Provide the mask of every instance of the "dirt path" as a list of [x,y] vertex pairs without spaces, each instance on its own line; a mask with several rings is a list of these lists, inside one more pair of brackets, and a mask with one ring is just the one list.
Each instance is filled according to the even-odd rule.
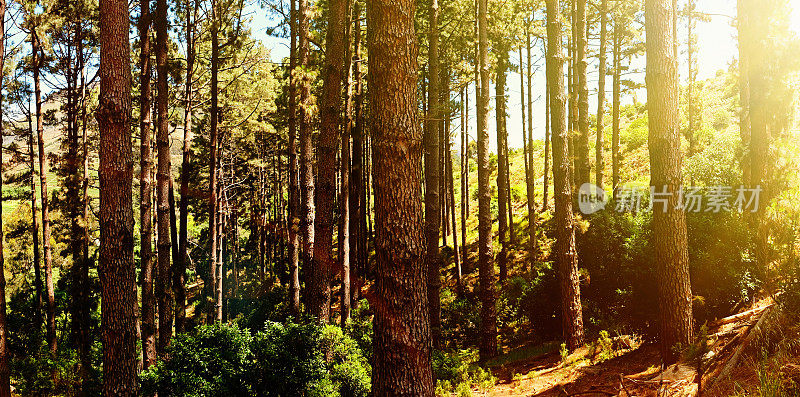
[[[628,349],[617,350],[613,358],[597,363],[597,354],[588,347],[577,350],[564,361],[557,352],[524,359],[491,368],[498,380],[494,387],[485,392],[473,390],[473,396],[533,396],[537,397],[554,396],[633,396],[646,397],[659,395],[666,396],[692,396],[697,393],[696,372],[693,363],[680,363],[669,367],[663,372],[659,371],[661,363],[657,345],[651,343],[632,346]],[[709,325],[708,351],[704,356],[707,369],[703,378],[704,384],[720,373],[758,319],[771,307],[771,301],[762,301],[740,314],[723,319]]]

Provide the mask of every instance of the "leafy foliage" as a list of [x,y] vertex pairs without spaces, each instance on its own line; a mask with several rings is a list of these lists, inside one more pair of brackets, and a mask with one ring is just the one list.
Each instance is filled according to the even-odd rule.
[[367,396],[370,389],[370,367],[354,340],[344,334],[340,328],[331,325],[321,326],[312,322],[283,324],[275,322],[267,322],[263,330],[253,335],[246,329],[241,329],[234,325],[201,326],[195,333],[180,335],[173,342],[167,354],[167,358],[142,374],[143,392],[169,396],[217,396],[240,395],[265,396]]

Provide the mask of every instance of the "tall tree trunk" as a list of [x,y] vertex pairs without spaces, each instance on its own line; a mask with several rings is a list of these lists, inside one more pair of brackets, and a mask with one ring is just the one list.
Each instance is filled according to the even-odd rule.
[[[303,246],[302,250],[308,283],[312,296],[314,292],[314,272],[312,259],[315,241],[315,189],[313,168],[312,111],[313,103],[311,89],[311,77],[305,74],[309,63],[309,35],[311,12],[309,0],[298,0],[298,11],[299,15],[298,24],[298,75],[297,87],[299,96],[299,106],[298,110],[300,155],[299,164],[299,172],[301,197],[300,218],[301,239]],[[313,306],[317,298],[310,296],[307,303]]]
[[239,228],[238,221],[239,209],[236,202],[234,203],[234,207],[231,212],[231,217],[230,221],[233,231],[231,240],[232,240],[230,249],[231,251],[232,272],[233,278],[233,285],[230,296],[236,300],[239,296],[239,259],[238,255],[239,251]]
[[[526,32],[526,54],[527,58],[526,67],[527,91],[527,105],[528,113],[527,122],[528,138],[527,142],[528,150],[528,167],[530,167],[530,171],[526,170],[526,194],[528,189],[529,191],[534,192],[531,196],[535,196],[534,183],[533,178],[534,180],[534,157],[532,152],[533,136],[533,109],[532,72],[532,61],[531,33],[529,29]],[[527,174],[529,171],[531,175],[531,180],[527,180]]]
[[508,254],[509,250],[508,243],[508,221],[506,217],[507,211],[509,189],[505,173],[507,172],[506,107],[505,93],[506,87],[506,75],[508,51],[501,44],[497,56],[496,82],[495,86],[496,94],[495,98],[496,108],[497,158],[498,220],[498,237],[501,249],[497,259],[499,267],[499,282],[504,284],[508,275]]
[[187,57],[184,98],[185,108],[183,130],[183,144],[181,170],[180,201],[180,216],[179,220],[180,228],[178,239],[179,250],[178,259],[174,265],[174,272],[173,287],[175,291],[175,333],[182,333],[186,331],[186,299],[185,278],[186,268],[189,261],[188,252],[188,217],[189,179],[192,174],[191,150],[193,121],[193,90],[194,68],[196,59],[195,40],[195,23],[197,19],[197,2],[190,0],[186,0],[185,6],[186,18],[185,32]]
[[151,21],[149,0],[144,0],[141,4],[141,11],[138,26],[140,41],[140,95],[139,99],[140,117],[139,124],[141,144],[140,171],[140,251],[141,273],[141,341],[142,347],[143,369],[147,369],[156,362],[156,299],[154,293],[154,260],[152,246],[153,237],[152,178],[153,159],[152,152],[151,112],[152,108],[151,89],[151,40],[150,29]]
[[[545,211],[549,206],[549,200],[548,195],[549,191],[550,177],[551,135],[551,114],[550,87],[546,83],[545,92],[545,131],[544,166],[543,197],[541,211]],[[545,42],[544,47],[545,54],[547,45]]]
[[376,274],[371,306],[375,309],[372,392],[376,395],[400,395],[433,396],[434,392],[430,357],[431,347],[426,287],[427,273],[425,255],[421,198],[421,169],[422,136],[417,119],[417,40],[414,26],[415,2],[410,0],[376,0],[367,3],[367,19],[369,23],[369,78],[372,130],[374,141],[373,163],[375,203],[375,224]]
[[577,179],[576,174],[580,167],[576,146],[576,135],[580,134],[578,124],[579,115],[578,104],[579,96],[578,92],[577,63],[577,41],[578,37],[577,22],[577,0],[570,1],[571,9],[570,16],[571,34],[567,40],[569,49],[568,54],[569,61],[568,72],[568,93],[569,97],[568,112],[568,131],[569,131],[567,144],[570,161],[570,183],[575,187]]
[[612,120],[612,183],[614,200],[616,198],[620,180],[620,155],[619,151],[620,137],[620,105],[621,83],[621,28],[619,20],[614,20],[613,43],[613,89]]
[[133,161],[131,149],[131,84],[130,53],[128,32],[129,22],[128,2],[121,0],[101,0],[99,5],[100,11],[100,64],[99,68],[100,84],[99,107],[96,113],[100,132],[100,165],[99,169],[100,191],[100,223],[101,237],[99,271],[102,288],[101,298],[103,357],[103,394],[107,396],[134,396],[138,395],[136,346],[136,288],[135,281],[132,195]]
[[[750,130],[750,184],[752,189],[761,189],[760,202],[767,203],[771,189],[766,185],[770,142],[772,138],[769,129],[769,125],[772,115],[770,110],[769,59],[764,56],[764,48],[768,48],[770,44],[768,25],[769,21],[767,13],[759,7],[764,7],[761,2],[750,0],[742,0],[740,15],[745,16],[743,20],[742,34],[744,42],[744,58],[747,63],[747,78],[749,86]],[[754,219],[756,236],[756,262],[763,274],[763,278],[771,283],[769,256],[768,251],[769,228],[765,218],[765,203],[756,208]]]
[[555,207],[556,239],[554,250],[556,263],[558,269],[562,311],[562,334],[569,350],[573,351],[583,344],[583,326],[575,236],[572,208],[572,188],[569,178],[570,163],[567,148],[568,134],[564,121],[564,109],[565,105],[563,72],[563,60],[561,50],[561,29],[559,0],[547,0],[547,31],[548,43],[546,63],[547,79],[550,90],[552,129],[554,188]]
[[[525,160],[525,165],[526,197],[528,213],[528,263],[530,263],[535,259],[536,255],[535,251],[536,247],[536,222],[538,217],[535,211],[535,194],[533,178],[534,180],[534,167],[531,160],[533,159],[532,152],[533,148],[531,144],[532,130],[532,120],[529,120],[527,131],[527,137],[523,132],[523,148]],[[523,71],[523,57],[522,46],[520,46],[520,71],[521,85],[523,128],[524,130],[526,126],[525,88],[524,90],[525,77],[531,85],[531,76]],[[530,33],[526,32],[529,46],[530,44]],[[528,108],[532,105],[529,94],[528,99]],[[530,64],[527,64],[527,71],[530,71]],[[532,119],[532,111],[527,116]],[[530,56],[530,47],[528,47],[528,53]],[[529,56],[528,62],[531,61]]]
[[576,19],[574,22],[576,26],[577,38],[575,42],[576,46],[576,81],[577,85],[578,137],[576,145],[577,166],[576,173],[576,185],[579,186],[590,181],[589,142],[589,124],[587,64],[586,54],[587,50],[587,33],[586,0],[577,0]]
[[354,125],[353,111],[354,107],[355,84],[353,77],[352,25],[353,15],[353,1],[347,0],[347,21],[345,25],[345,40],[344,72],[347,77],[345,96],[346,100],[344,110],[344,129],[341,139],[341,155],[339,175],[340,186],[338,202],[339,210],[338,235],[338,257],[342,280],[341,289],[340,318],[340,325],[344,326],[351,315],[352,301],[351,290],[352,286],[351,279],[351,259],[350,234],[351,202],[350,198],[351,148],[351,136]]
[[682,184],[680,138],[678,119],[678,86],[677,63],[672,46],[674,40],[671,15],[673,11],[671,0],[647,0],[645,4],[647,65],[646,73],[649,131],[648,145],[650,154],[651,184],[659,192],[670,193],[667,200],[663,200],[660,206],[654,206],[652,224],[655,255],[659,258],[657,272],[660,287],[659,296],[661,351],[664,362],[671,364],[680,357],[673,349],[677,343],[687,347],[692,341],[692,296],[690,282],[685,213],[675,208],[679,202],[678,192]]
[[467,208],[469,200],[469,194],[468,175],[467,171],[468,167],[467,142],[468,122],[468,111],[469,107],[468,100],[469,96],[465,88],[461,88],[461,136],[460,159],[460,166],[461,176],[460,180],[461,206],[461,253],[462,257],[460,262],[457,262],[456,273],[457,271],[457,293],[459,297],[463,296],[464,291],[462,266],[465,266],[468,256],[468,250],[466,244],[466,228]]
[[342,123],[341,117],[342,105],[342,84],[346,75],[344,62],[347,43],[345,31],[349,19],[347,13],[347,0],[332,0],[329,5],[324,72],[324,79],[320,101],[320,130],[317,149],[317,185],[318,191],[314,196],[317,212],[314,226],[313,271],[313,289],[310,293],[311,311],[320,321],[326,323],[330,321],[331,289],[331,281],[334,264],[333,254],[334,200],[336,193],[336,161]]
[[596,158],[595,165],[596,169],[595,178],[597,187],[603,188],[603,182],[604,162],[603,158],[604,146],[604,123],[603,121],[605,109],[605,88],[607,49],[607,27],[608,11],[607,0],[602,0],[600,10],[600,41],[598,73],[598,91],[596,143]]
[[[448,185],[450,201],[451,201],[450,210],[451,226],[453,234],[453,245],[454,249],[453,253],[454,261],[454,266],[457,270],[457,284],[461,283],[461,265],[460,252],[458,238],[458,234],[456,226],[456,214],[454,194],[455,194],[454,186],[453,167],[452,150],[448,142],[447,155],[447,163],[446,161]],[[459,284],[458,289],[462,288]],[[463,250],[463,244],[461,248]]]
[[[525,81],[523,47],[521,44],[519,48],[520,67],[519,65],[520,82],[521,108],[523,151],[524,167],[525,171],[526,183],[527,185],[527,179],[531,177],[530,172],[531,168],[529,162],[529,155],[528,134],[531,133],[527,128],[526,120],[527,118],[526,108]],[[526,195],[526,202],[527,200],[527,193]]]
[[351,131],[352,143],[352,162],[349,181],[350,233],[350,254],[352,259],[350,272],[351,298],[351,307],[355,308],[360,298],[360,274],[366,270],[367,256],[365,240],[365,233],[366,211],[363,185],[364,177],[364,159],[363,113],[362,106],[363,98],[361,64],[361,40],[362,36],[361,17],[361,4],[358,0],[354,0],[353,11],[354,28],[353,57],[352,65],[354,86],[353,99],[353,127]]
[[[694,98],[694,88],[696,76],[696,71],[694,61],[694,43],[693,30],[695,26],[694,13],[694,2],[689,0],[685,7],[687,22],[687,62],[688,79],[687,96],[687,116],[689,125],[687,136],[689,143],[688,157],[693,157],[696,151],[697,137],[696,131],[697,127],[696,121],[696,106]],[[690,181],[691,186],[695,184]],[[678,39],[676,34],[676,43]]]
[[288,89],[289,93],[288,140],[289,184],[289,190],[288,213],[290,221],[290,226],[288,232],[290,243],[289,248],[290,270],[290,289],[289,298],[292,314],[296,316],[300,316],[300,274],[299,259],[301,248],[298,234],[301,222],[298,214],[300,199],[300,192],[298,183],[299,173],[298,167],[297,128],[297,104],[295,70],[297,66],[297,12],[295,8],[296,0],[290,0],[290,81]]
[[[4,261],[4,237],[2,215],[2,205],[0,205],[0,397],[11,397],[10,378],[10,369],[9,365],[10,357],[10,353],[8,345],[8,326],[6,317],[7,313],[6,300],[6,285]],[[5,62],[5,18],[6,4],[5,0],[0,0],[0,38],[0,70],[4,70]],[[2,196],[3,186],[2,149],[0,146],[0,196]],[[2,112],[0,112],[0,141],[4,135],[4,130],[2,122]],[[0,79],[0,109],[2,109],[2,82]]]
[[219,23],[219,12],[216,0],[211,1],[211,25],[210,29],[211,39],[211,80],[210,84],[211,92],[210,119],[210,144],[209,151],[210,155],[209,174],[209,234],[210,251],[208,280],[209,286],[207,290],[209,294],[208,323],[222,322],[222,280],[217,276],[222,272],[217,269],[218,263],[218,227],[217,223],[218,203],[218,174],[219,122],[218,75],[220,66]]
[[751,143],[750,95],[749,72],[749,61],[746,47],[747,43],[747,20],[748,16],[744,11],[746,0],[737,0],[737,16],[738,44],[739,58],[738,62],[739,70],[739,124],[743,155],[741,162],[743,184],[747,186],[751,186],[751,160],[749,147]]
[[442,107],[445,102],[445,92],[444,83],[446,80],[445,74],[440,70],[439,104],[440,110],[440,118],[436,121],[439,125],[438,130],[438,145],[437,149],[438,163],[438,176],[439,218],[441,225],[441,235],[442,241],[441,246],[448,247],[448,215],[448,203],[446,191],[444,188],[445,180],[444,151],[445,131],[447,127],[444,119],[447,117],[442,109]]
[[91,289],[89,275],[90,262],[89,257],[89,243],[90,239],[89,222],[89,188],[90,178],[88,144],[87,107],[87,95],[85,57],[83,47],[83,31],[80,31],[78,43],[79,65],[81,80],[81,101],[82,155],[81,153],[82,164],[81,187],[82,195],[81,200],[82,210],[80,226],[81,235],[81,271],[82,287],[80,304],[82,308],[80,315],[82,325],[79,336],[79,351],[81,363],[80,373],[82,389],[87,387],[91,374],[91,362],[90,319],[91,303],[89,296]]
[[156,42],[157,96],[156,100],[157,116],[157,205],[158,229],[158,277],[156,287],[158,306],[159,330],[158,350],[163,357],[170,342],[172,332],[174,309],[174,299],[172,287],[171,248],[171,227],[169,194],[170,190],[171,172],[170,145],[168,103],[169,99],[167,62],[168,18],[167,0],[157,0],[155,20]]
[[40,62],[42,58],[42,53],[38,36],[34,26],[31,39],[33,59],[33,71],[37,126],[37,136],[39,156],[40,194],[42,202],[41,212],[42,216],[42,241],[44,254],[45,276],[45,283],[47,295],[47,335],[48,345],[51,357],[55,357],[57,346],[55,316],[55,297],[52,270],[52,256],[49,208],[49,198],[47,184],[47,177],[48,169],[45,149],[40,80]]
[[[69,219],[69,250],[72,261],[72,267],[69,272],[71,277],[72,285],[69,292],[73,303],[70,307],[71,323],[71,338],[79,357],[83,359],[88,353],[88,345],[83,343],[84,330],[88,324],[83,314],[88,303],[82,298],[87,287],[85,281],[88,277],[88,267],[84,278],[83,244],[82,240],[84,236],[81,224],[82,208],[81,197],[81,162],[79,151],[80,145],[78,131],[78,78],[80,62],[78,52],[81,48],[80,25],[70,20],[65,28],[71,33],[70,41],[67,45],[67,62],[68,66],[66,72],[66,106],[65,110],[67,122],[65,143],[67,147],[64,156],[64,168],[67,172],[65,193],[66,199],[66,214]],[[84,372],[80,361],[74,368],[82,379]]]
[[429,309],[430,330],[434,348],[439,349],[441,345],[440,337],[441,333],[440,270],[443,265],[443,261],[439,251],[439,230],[442,212],[440,190],[440,158],[443,111],[442,113],[438,44],[439,40],[438,21],[439,9],[438,0],[432,0],[429,11],[428,52],[428,112],[425,121],[423,140],[424,147],[425,205],[425,222],[426,252],[425,259],[428,270],[427,288]]
[[346,133],[342,135],[342,145],[340,177],[339,210],[338,241],[338,246],[339,264],[342,270],[341,324],[343,327],[350,317],[351,305],[351,288],[350,263],[349,223],[350,217],[349,191],[350,155],[350,128],[347,128]]
[[29,164],[31,172],[30,181],[31,203],[31,231],[33,243],[33,261],[35,290],[34,311],[36,330],[40,330],[42,323],[42,312],[41,314],[43,290],[42,292],[41,268],[40,245],[40,235],[38,221],[38,209],[36,189],[36,155],[34,151],[34,141],[35,137],[32,125],[32,118],[28,114],[29,132],[28,148],[29,150]]
[[497,354],[497,339],[494,261],[492,250],[492,224],[490,204],[491,202],[489,156],[488,114],[490,93],[489,88],[490,82],[489,69],[487,0],[478,0],[478,33],[479,53],[478,62],[480,73],[480,93],[478,97],[478,128],[477,135],[478,157],[477,161],[478,167],[479,232],[479,292],[481,303],[481,318],[479,344],[479,353],[481,362],[485,362]]

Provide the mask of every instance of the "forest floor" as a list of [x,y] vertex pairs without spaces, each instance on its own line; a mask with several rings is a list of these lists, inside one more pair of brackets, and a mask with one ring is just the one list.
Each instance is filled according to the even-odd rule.
[[[577,350],[564,359],[558,351],[513,361],[499,359],[503,363],[493,367],[492,372],[497,378],[495,385],[487,390],[473,389],[473,395],[486,396],[696,396],[698,389],[697,380],[702,379],[703,396],[764,395],[758,388],[765,383],[764,363],[755,359],[758,355],[755,341],[770,332],[770,327],[778,328],[787,324],[773,324],[785,321],[776,311],[771,299],[763,299],[740,313],[708,324],[706,344],[694,356],[660,371],[661,362],[658,346],[651,343],[642,343],[633,337],[620,337],[611,339],[611,348],[603,350],[598,342]],[[800,367],[795,364],[800,354],[790,359],[782,358],[777,367],[770,370],[779,382],[800,380]],[[697,376],[697,357],[703,357],[702,377]]]

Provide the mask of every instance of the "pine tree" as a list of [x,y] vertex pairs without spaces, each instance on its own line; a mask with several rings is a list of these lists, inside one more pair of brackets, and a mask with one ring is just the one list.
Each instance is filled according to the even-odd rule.
[[426,287],[427,273],[424,256],[425,252],[421,194],[421,174],[422,136],[417,119],[417,59],[418,53],[414,24],[415,2],[408,0],[391,1],[378,0],[368,2],[367,17],[369,24],[369,71],[368,80],[371,108],[371,130],[373,134],[373,170],[375,201],[375,226],[376,274],[372,307],[375,312],[374,326],[372,392],[376,395],[403,395],[432,396],[434,391],[430,354],[430,336]]
[[334,198],[336,194],[336,156],[340,139],[342,103],[342,84],[346,75],[345,63],[345,55],[347,44],[345,30],[349,20],[347,13],[347,0],[333,0],[329,4],[323,86],[320,100],[320,130],[317,147],[317,191],[314,197],[316,212],[314,236],[315,240],[313,250],[312,279],[310,295],[311,312],[322,322],[330,322],[331,288],[331,281],[334,265],[332,249],[334,218]]
[[[443,133],[443,108],[440,79],[441,75],[438,49],[439,45],[439,32],[438,27],[439,9],[438,0],[432,0],[429,7],[428,54],[428,85],[427,89],[428,113],[424,124],[423,141],[424,148],[425,202],[425,216],[426,253],[425,259],[428,270],[427,288],[431,334],[434,348],[440,348],[441,307],[440,300],[440,270],[444,264],[439,251],[439,233],[442,222],[442,202],[441,185],[443,172],[441,172],[440,154],[443,143],[439,140]],[[443,227],[442,234],[444,238],[445,232]]]
[[156,293],[158,301],[158,338],[158,350],[163,357],[170,342],[172,334],[174,307],[174,299],[172,285],[173,275],[171,265],[171,226],[170,211],[171,207],[169,197],[171,182],[171,171],[169,123],[168,104],[169,100],[168,83],[169,73],[167,63],[168,19],[167,0],[157,0],[155,19],[156,46],[157,94],[156,102],[157,116],[157,189],[158,258],[158,276],[156,284]]
[[99,272],[102,289],[102,294],[103,394],[109,396],[134,396],[138,395],[136,347],[136,289],[135,282],[132,195],[133,163],[131,148],[131,77],[128,2],[119,0],[101,0],[99,4],[100,14],[100,88],[99,107],[96,114],[100,130],[100,226],[101,234]]
[[674,349],[676,345],[687,346],[692,342],[692,295],[689,277],[689,264],[685,213],[677,208],[679,197],[678,192],[682,184],[680,138],[678,122],[678,88],[677,61],[672,46],[674,40],[671,15],[674,10],[670,0],[645,0],[645,11],[647,42],[647,66],[646,75],[648,107],[649,135],[648,144],[650,155],[651,185],[659,192],[669,193],[667,202],[654,205],[652,222],[654,250],[658,261],[660,328],[661,353],[664,362],[673,363],[680,357]]
[[554,254],[559,276],[562,310],[562,332],[569,350],[573,351],[583,344],[583,325],[575,240],[575,228],[572,211],[572,185],[569,179],[570,162],[568,152],[568,134],[564,120],[565,97],[562,72],[563,62],[561,47],[561,29],[559,0],[547,0],[547,35],[548,39],[547,58],[547,79],[550,93],[553,163],[556,234]]
[[492,222],[490,206],[491,198],[489,183],[490,171],[488,147],[489,143],[488,129],[489,91],[490,79],[489,74],[488,29],[487,0],[477,0],[478,6],[478,65],[480,80],[480,86],[478,97],[478,124],[477,139],[478,147],[477,162],[478,166],[479,238],[478,244],[479,252],[478,260],[479,274],[479,293],[481,304],[479,349],[480,359],[483,363],[497,354],[497,330],[496,321],[494,260],[492,250]]
[[152,152],[151,111],[152,107],[151,88],[151,40],[150,27],[151,23],[150,0],[143,0],[140,4],[141,9],[138,24],[140,40],[140,94],[139,99],[140,117],[139,124],[141,144],[140,169],[140,248],[141,270],[141,338],[143,361],[143,368],[147,369],[156,362],[156,301],[154,291],[154,268],[152,246],[153,237],[152,180],[152,169],[153,165]]

